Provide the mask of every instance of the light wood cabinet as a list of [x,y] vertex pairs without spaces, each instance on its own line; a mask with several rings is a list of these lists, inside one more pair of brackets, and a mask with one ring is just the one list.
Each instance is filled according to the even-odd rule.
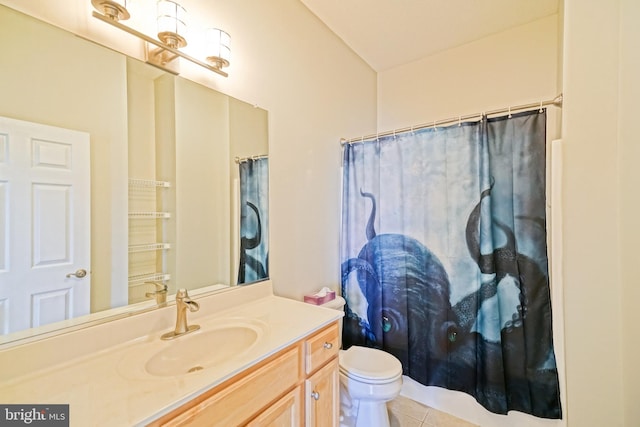
[[197,397],[166,415],[153,422],[149,426],[213,426],[290,427],[337,426],[339,415],[339,384],[338,363],[339,339],[338,326],[336,322],[280,351],[272,356]]
[[264,411],[249,423],[246,427],[288,427],[301,425],[303,404],[302,401],[303,397],[303,386],[298,386]]
[[339,328],[337,324],[332,324],[305,340],[305,370],[307,374],[311,374],[331,359],[337,356],[340,346]]
[[337,324],[333,324],[305,340],[305,371],[307,375],[305,382],[305,427],[337,427],[339,422],[339,368],[337,356],[340,346],[339,328]]
[[339,422],[339,382],[338,359],[334,357],[331,361],[305,381],[306,401],[305,409],[306,419],[305,427],[337,427]]

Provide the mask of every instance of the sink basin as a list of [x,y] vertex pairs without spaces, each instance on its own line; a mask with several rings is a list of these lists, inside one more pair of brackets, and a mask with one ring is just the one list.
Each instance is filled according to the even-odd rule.
[[162,348],[150,356],[144,365],[144,370],[149,374],[155,376],[177,376],[199,371],[226,362],[231,359],[241,356],[252,348],[259,340],[263,332],[263,325],[256,322],[239,321],[209,326],[205,325],[199,330],[173,340],[160,343]]

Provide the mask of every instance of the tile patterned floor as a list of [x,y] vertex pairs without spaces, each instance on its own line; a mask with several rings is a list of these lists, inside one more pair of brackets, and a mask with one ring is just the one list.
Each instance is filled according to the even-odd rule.
[[391,427],[478,427],[476,425],[460,419],[448,414],[434,409],[402,396],[397,398],[387,404],[390,420]]

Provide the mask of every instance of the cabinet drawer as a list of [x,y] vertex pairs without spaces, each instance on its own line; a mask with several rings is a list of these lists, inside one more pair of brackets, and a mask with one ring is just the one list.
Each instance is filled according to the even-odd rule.
[[325,364],[330,359],[337,355],[340,346],[339,331],[338,323],[334,323],[320,331],[305,341],[305,365],[306,373],[310,373],[316,370]]
[[162,425],[171,426],[220,426],[225,427],[242,425],[273,401],[274,397],[281,395],[298,383],[300,379],[300,346],[295,346],[264,365],[251,371],[245,376],[198,404],[189,409]]

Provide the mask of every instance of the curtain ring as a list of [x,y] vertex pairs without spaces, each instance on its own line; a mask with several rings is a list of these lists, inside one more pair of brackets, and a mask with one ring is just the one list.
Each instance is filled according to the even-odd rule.
[[509,107],[508,110],[508,118],[512,118],[511,109],[511,107]]
[[459,116],[458,125],[460,128],[461,124],[461,116]]
[[434,119],[433,126],[433,130],[436,131],[437,131],[436,122]]
[[539,113],[543,113],[543,102],[541,99],[540,104]]

